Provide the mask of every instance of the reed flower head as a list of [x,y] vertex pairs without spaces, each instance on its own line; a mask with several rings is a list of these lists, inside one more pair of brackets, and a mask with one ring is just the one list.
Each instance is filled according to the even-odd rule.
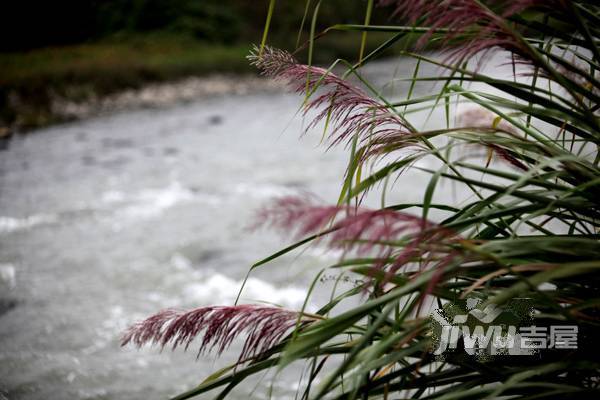
[[[515,127],[506,121],[501,119],[494,113],[481,107],[464,109],[458,116],[457,120],[459,128],[470,129],[480,129],[489,130],[490,135],[498,132],[502,132],[513,135],[517,134]],[[482,143],[486,147],[492,152],[497,155],[503,160],[520,170],[527,171],[529,168],[517,158],[511,150],[484,139]]]
[[220,354],[229,347],[235,338],[246,332],[247,336],[239,358],[240,362],[264,352],[277,343],[298,321],[298,313],[296,312],[275,307],[252,305],[241,305],[237,306],[216,306],[202,307],[187,311],[179,311],[170,309],[164,310],[130,327],[121,339],[122,346],[132,343],[138,347],[148,343],[153,344],[159,344],[162,348],[171,343],[173,349],[183,345],[187,349],[195,338],[203,333],[198,355],[214,349]]
[[534,7],[555,7],[549,3],[560,5],[560,1],[532,0],[492,1],[489,5],[494,6],[494,10],[478,0],[380,0],[379,5],[384,6],[394,5],[394,15],[406,19],[410,23],[430,27],[429,32],[421,37],[416,46],[422,47],[427,43],[436,30],[445,29],[444,45],[448,45],[453,39],[460,38],[460,47],[451,52],[449,58],[455,61],[460,61],[468,59],[481,52],[485,52],[495,48],[505,49],[521,57],[526,60],[530,60],[530,48],[508,23],[507,18]]
[[306,130],[313,128],[321,121],[326,121],[332,128],[331,133],[328,137],[332,146],[344,142],[348,143],[356,133],[362,143],[367,143],[374,138],[409,131],[401,118],[384,105],[369,96],[362,90],[328,70],[318,67],[299,64],[290,53],[266,46],[260,54],[256,48],[248,57],[252,65],[260,69],[263,75],[273,78],[287,81],[296,92],[304,94],[307,98],[303,107],[304,115],[314,110],[317,114],[307,126]]
[[363,254],[375,250],[380,261],[373,266],[378,270],[387,267],[388,275],[386,281],[397,271],[413,262],[419,262],[421,269],[441,261],[437,265],[442,267],[448,263],[454,254],[450,246],[460,238],[457,234],[423,218],[391,209],[381,209],[375,210],[361,207],[316,205],[312,198],[284,197],[276,200],[259,212],[259,221],[264,225],[275,227],[288,232],[292,231],[299,236],[321,233],[329,246],[341,248],[345,251],[353,250]]
[[463,110],[457,115],[457,124],[461,127],[492,128],[505,131],[507,132],[516,133],[516,129],[511,124],[504,120],[499,118],[497,115],[482,107],[476,106],[478,107],[470,107]]

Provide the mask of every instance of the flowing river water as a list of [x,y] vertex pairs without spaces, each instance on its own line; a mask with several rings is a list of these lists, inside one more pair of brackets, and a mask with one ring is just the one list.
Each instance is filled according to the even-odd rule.
[[[191,388],[217,368],[235,360],[241,344],[237,343],[221,359],[210,354],[197,357],[193,346],[188,352],[153,349],[120,348],[118,339],[128,325],[166,307],[189,308],[212,304],[231,304],[250,265],[293,240],[268,231],[249,232],[255,210],[274,197],[308,191],[328,202],[336,202],[349,154],[342,148],[327,149],[319,143],[322,132],[318,129],[301,138],[304,121],[297,113],[302,98],[290,93],[251,93],[200,99],[163,108],[128,111],[50,127],[14,137],[0,155],[0,399],[161,399]],[[263,301],[299,308],[315,273],[336,260],[336,254],[327,253],[316,246],[288,255],[256,271],[243,294],[244,302]],[[294,398],[296,381],[282,375],[276,379],[253,379],[232,394],[232,399],[267,398],[273,381],[273,398]],[[371,64],[364,73],[379,86],[395,75],[410,77],[414,61],[395,60]],[[413,201],[421,199],[428,176],[410,171],[388,201]],[[328,297],[327,276],[320,290],[321,301]],[[407,84],[397,84],[394,89],[400,95],[407,92]],[[421,75],[432,75],[438,70],[421,66]],[[429,87],[422,86],[414,95],[429,93]],[[450,186],[441,191],[450,196]],[[435,125],[441,115],[432,116]]]

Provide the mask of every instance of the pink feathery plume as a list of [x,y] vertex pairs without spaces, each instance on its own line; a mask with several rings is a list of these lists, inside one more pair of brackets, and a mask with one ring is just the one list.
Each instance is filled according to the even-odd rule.
[[[404,132],[397,132],[375,138],[369,142],[367,146],[362,150],[361,157],[361,161],[365,161],[369,159],[374,159],[378,157],[384,157],[397,150],[402,150],[410,147],[414,154],[420,153],[424,155],[428,154],[428,149],[423,145],[422,138],[424,135],[420,133],[412,133],[408,134]],[[408,164],[405,168],[401,169],[400,172],[410,166]]]
[[[504,120],[495,121],[498,116],[490,111],[481,107],[467,109],[459,113],[457,120],[459,126],[465,129],[475,128],[476,129],[489,129],[491,133],[500,132],[504,132],[515,135],[517,131],[514,126]],[[529,168],[513,155],[515,154],[507,149],[496,144],[488,142],[484,140],[483,144],[496,154],[502,159],[515,167],[526,172]]]
[[203,337],[199,348],[198,355],[214,349],[220,354],[227,349],[235,338],[246,332],[247,336],[239,358],[240,362],[264,352],[280,341],[284,334],[296,325],[299,316],[297,312],[274,307],[253,305],[241,305],[237,306],[213,306],[197,308],[189,311],[165,310],[131,326],[123,336],[121,342],[122,346],[132,343],[138,347],[148,343],[153,344],[159,344],[162,348],[171,343],[173,349],[182,346],[187,350],[192,341],[203,332]]
[[[443,256],[451,252],[450,246],[460,238],[457,234],[423,218],[391,209],[382,209],[376,210],[359,207],[341,206],[328,206],[316,205],[311,198],[285,197],[276,200],[259,212],[258,218],[261,224],[278,228],[288,232],[293,232],[299,236],[322,233],[331,247],[340,247],[346,251],[355,250],[360,253],[365,253],[374,249],[378,250],[378,257],[383,261],[374,268],[381,269],[389,265],[386,282],[402,267],[416,261],[420,262],[422,268],[443,258]],[[400,239],[404,241],[400,251],[393,243],[400,243]]]
[[507,121],[501,118],[496,114],[480,106],[473,106],[460,111],[457,116],[457,123],[459,127],[491,128],[498,131],[504,131],[515,135],[517,132],[514,126]]
[[504,148],[494,144],[487,143],[486,145],[499,156],[504,160],[512,165],[517,168],[524,171],[528,171],[529,169],[525,164],[520,161],[514,156],[512,152]]
[[417,23],[430,28],[429,32],[421,37],[416,46],[423,47],[436,30],[443,29],[447,30],[443,44],[447,44],[453,39],[460,37],[467,40],[460,43],[460,47],[450,53],[449,59],[456,61],[462,61],[482,52],[495,48],[500,48],[510,51],[526,60],[530,60],[530,49],[510,27],[506,19],[527,9],[535,7],[551,7],[560,6],[560,1],[544,0],[524,0],[496,1],[492,2],[500,12],[496,12],[477,0],[380,0],[379,5],[384,6],[395,5],[394,15],[404,18],[411,24]]
[[248,56],[250,63],[260,69],[263,75],[273,78],[287,81],[297,93],[303,93],[308,96],[303,108],[305,116],[310,110],[317,110],[317,114],[307,126],[307,130],[313,128],[321,121],[327,120],[333,127],[332,133],[329,137],[332,146],[344,142],[350,142],[354,134],[358,134],[361,142],[366,143],[372,138],[402,132],[409,133],[408,129],[399,116],[391,112],[389,108],[368,96],[364,91],[336,75],[332,72],[318,67],[299,64],[291,54],[285,51],[266,46],[260,54],[256,50]]
[[389,209],[374,210],[365,208],[342,205],[317,205],[312,198],[304,197],[286,196],[275,200],[266,207],[259,211],[258,216],[259,224],[274,227],[286,231],[293,231],[298,236],[319,233],[327,230],[331,230],[327,237],[330,245],[337,247],[344,247],[355,242],[360,242],[359,251],[367,251],[377,244],[392,240],[399,239],[401,235],[435,228],[437,225],[419,217]]

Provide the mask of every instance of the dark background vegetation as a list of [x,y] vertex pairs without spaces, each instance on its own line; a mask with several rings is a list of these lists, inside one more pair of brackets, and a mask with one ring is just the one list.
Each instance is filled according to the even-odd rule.
[[[153,82],[209,73],[252,73],[244,57],[253,43],[260,43],[268,7],[268,0],[66,0],[44,1],[22,0],[18,2],[2,2],[0,8],[0,127],[32,127],[54,122],[50,103],[57,97],[78,101]],[[288,49],[295,49],[306,3],[298,0],[278,0],[267,41],[272,45]],[[317,32],[335,23],[363,23],[366,0],[330,0],[322,3],[317,22]],[[332,61],[336,56],[354,60],[358,55],[359,32],[335,32],[319,40],[316,62]],[[300,42],[308,40],[312,10],[316,2],[312,1]],[[371,23],[386,23],[389,14],[376,8]],[[370,34],[370,42],[380,41],[382,35]],[[306,51],[297,53],[300,58],[305,58]]]
[[[18,2],[6,2],[0,7],[2,18],[2,41],[0,45],[2,51],[20,51],[49,46],[69,45],[105,39],[158,32],[187,36],[197,40],[223,44],[246,43],[259,40],[262,33],[269,1],[229,0],[58,0],[46,2],[26,0]],[[305,2],[296,0],[279,0],[276,6],[276,18],[272,19],[271,39],[281,43],[294,43],[305,9]],[[318,21],[321,28],[336,23],[361,23],[357,18],[364,14],[366,2],[361,0],[329,0],[321,4]],[[376,10],[374,20],[380,14]],[[304,30],[310,28],[308,22]]]

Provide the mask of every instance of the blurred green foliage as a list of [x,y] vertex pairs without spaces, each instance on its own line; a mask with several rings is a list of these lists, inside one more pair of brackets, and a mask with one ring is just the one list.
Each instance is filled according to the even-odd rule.
[[[101,96],[127,88],[135,88],[147,83],[215,72],[224,73],[255,72],[244,59],[252,45],[260,42],[270,0],[58,0],[50,1],[22,0],[18,2],[0,2],[0,126],[30,128],[57,121],[52,109],[52,99],[59,98],[77,101],[94,96]],[[292,49],[308,40],[313,12],[318,0],[277,0],[267,42],[274,47]],[[328,0],[321,3],[316,24],[316,34],[336,23],[362,23],[367,5],[366,0]],[[356,61],[359,52],[360,32],[331,32],[318,40],[314,63],[327,63],[338,57]],[[371,19],[372,25],[389,23],[389,12],[376,8]],[[390,34],[373,32],[369,34],[367,48],[372,48]],[[295,55],[302,61],[306,61],[307,52],[305,47]],[[302,26],[307,2],[309,6],[305,22]]]
[[[42,47],[75,44],[114,37],[118,38],[155,32],[181,35],[212,43],[227,44],[257,41],[263,28],[268,4],[267,0],[252,1],[248,0],[58,0],[50,1],[22,0],[18,2],[1,2],[0,10],[0,51],[21,51]],[[300,24],[304,15],[304,2],[296,0],[279,0],[276,5],[275,16],[270,32],[270,40],[274,45],[295,44]],[[360,23],[366,7],[366,0],[328,0],[321,4],[317,26],[322,29],[334,23]],[[375,10],[373,21],[385,22],[387,16]],[[308,31],[311,14],[303,31]],[[311,13],[316,1],[311,1]]]

